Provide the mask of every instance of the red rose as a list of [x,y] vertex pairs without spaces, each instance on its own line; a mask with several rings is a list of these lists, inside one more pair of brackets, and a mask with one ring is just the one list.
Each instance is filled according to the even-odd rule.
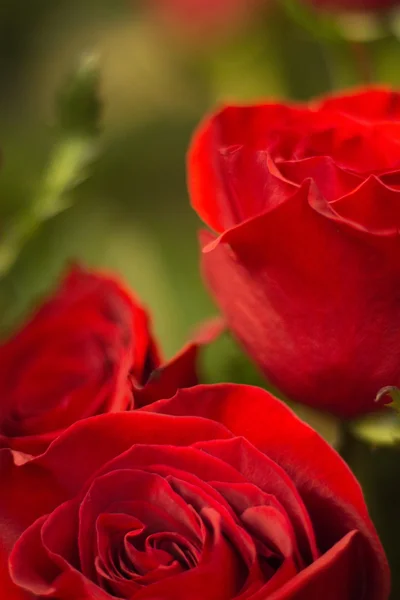
[[[64,429],[77,420],[100,413],[122,411],[144,403],[150,399],[172,396],[178,387],[195,384],[196,344],[188,345],[183,352],[161,369],[159,353],[151,333],[148,315],[136,299],[115,280],[101,275],[74,268],[70,272],[55,295],[47,301],[19,332],[0,347],[0,393],[2,400],[0,423],[0,445],[31,454],[39,454]],[[151,374],[149,385],[145,386]],[[158,382],[154,390],[156,377]]]
[[[386,559],[368,514],[359,485],[345,463],[327,443],[283,405],[265,391],[244,385],[200,386],[178,392],[174,399],[158,401],[147,410],[102,415],[78,422],[62,434],[43,455],[16,468],[4,449],[0,469],[3,492],[0,498],[0,543],[4,553],[0,566],[0,587],[9,591],[6,599],[53,598],[60,600],[124,599],[181,600],[312,600],[388,600],[389,576]],[[17,539],[8,563],[14,587],[8,577],[5,557]]]
[[189,154],[189,184],[193,206],[208,225],[220,234],[218,238],[209,233],[203,232],[203,269],[208,285],[236,335],[270,380],[292,399],[347,417],[355,416],[373,409],[377,392],[386,385],[400,385],[400,107],[400,94],[383,90],[365,90],[353,95],[335,97],[309,106],[278,104],[226,107],[205,121],[196,134]]

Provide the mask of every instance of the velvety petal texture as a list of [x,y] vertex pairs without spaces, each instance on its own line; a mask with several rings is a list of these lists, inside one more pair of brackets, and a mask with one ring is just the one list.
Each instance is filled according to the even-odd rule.
[[[151,331],[149,316],[138,300],[116,279],[75,266],[68,273],[57,290],[19,331],[0,346],[0,447],[8,447],[28,455],[40,454],[58,434],[75,421],[98,414],[125,410],[144,405],[150,400],[172,396],[179,387],[191,386],[197,382],[197,355],[199,347],[210,339],[213,332],[206,338],[189,344],[170,363],[162,363],[157,345]],[[149,391],[146,386],[154,371],[163,369],[156,389],[153,382]]]
[[[9,599],[52,598],[59,600],[127,599],[176,600],[308,600],[321,597],[331,600],[388,600],[389,576],[386,558],[369,517],[358,482],[334,450],[285,406],[262,389],[236,385],[196,386],[136,411],[96,416],[76,423],[55,440],[44,454],[16,467],[5,449],[0,471],[4,492],[0,498],[0,548],[0,585],[9,585]],[[40,491],[26,511],[24,500],[31,491],[32,480]]]
[[376,88],[330,97],[307,105],[273,104],[225,107],[204,121],[194,136],[188,159],[188,179],[193,207],[216,234],[201,232],[202,266],[207,284],[226,318],[229,326],[272,383],[293,399],[345,417],[353,417],[376,409],[375,397],[383,386],[400,384],[400,247],[398,241],[400,226],[400,95],[394,91]]

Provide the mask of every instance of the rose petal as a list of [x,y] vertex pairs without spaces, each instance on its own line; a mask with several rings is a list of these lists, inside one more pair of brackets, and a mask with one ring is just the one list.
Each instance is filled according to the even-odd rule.
[[267,456],[255,448],[244,438],[234,438],[230,440],[221,440],[195,444],[206,452],[221,459],[228,464],[233,466],[244,476],[245,480],[250,482],[262,490],[275,496],[290,517],[297,536],[303,557],[308,563],[316,559],[318,555],[313,528],[305,507],[301,498],[292,482],[281,467]]
[[[279,124],[289,131],[292,123],[301,114],[307,113],[306,109],[285,106],[277,104],[267,104],[254,107],[227,107],[201,124],[194,136],[188,158],[189,184],[192,205],[204,220],[215,230],[221,232],[244,219],[262,212],[267,195],[264,191],[267,185],[274,182],[267,164],[268,144],[277,144]],[[232,186],[230,174],[237,169],[246,173],[246,179],[242,186],[241,178],[235,176],[235,182]]]
[[320,550],[325,552],[350,531],[357,530],[361,533],[364,546],[366,571],[369,578],[367,598],[386,598],[388,594],[389,574],[387,560],[367,511],[360,486],[347,466],[333,449],[313,430],[298,419],[292,411],[268,393],[258,388],[223,384],[216,386],[202,386],[179,392],[174,398],[156,403],[152,406],[152,410],[174,415],[191,414],[213,419],[223,424],[236,435],[242,435],[284,469],[295,483],[310,515]]
[[192,387],[198,383],[198,368],[199,354],[203,346],[210,344],[221,334],[224,328],[224,322],[220,317],[216,317],[203,324],[195,334],[190,342],[175,356],[169,361],[156,369],[152,372],[149,380],[142,387],[134,386],[133,392],[135,408],[139,408],[151,403],[159,399],[164,398],[172,397],[178,389],[183,388]]
[[[46,453],[24,466],[26,470],[39,466],[63,488],[67,497],[76,493],[88,482],[96,471],[110,460],[119,455],[135,444],[169,444],[187,446],[201,439],[211,439],[229,437],[230,433],[220,424],[206,420],[199,421],[190,417],[177,420],[166,415],[156,415],[143,411],[133,411],[128,413],[119,413],[97,416],[75,424],[52,443]],[[98,444],[98,439],[107,439],[107,444]],[[58,468],[61,463],[64,469]]]
[[377,393],[390,379],[396,386],[395,375],[399,376],[400,352],[396,323],[400,318],[398,307],[398,278],[394,276],[400,249],[394,240],[381,239],[356,231],[347,223],[338,223],[333,216],[327,219],[324,211],[332,211],[332,204],[323,203],[313,186],[305,184],[292,198],[270,212],[229,231],[215,241],[210,234],[203,233],[203,270],[208,284],[233,331],[270,380],[290,398],[348,418],[379,407],[374,401]]
[[375,122],[381,120],[381,121],[400,120],[400,93],[384,87],[369,87],[358,90],[354,90],[350,93],[345,93],[338,96],[330,96],[322,99],[317,105],[319,108],[338,111],[348,114],[357,119]]
[[[360,574],[365,568],[362,559],[362,543],[357,532],[351,531],[332,548],[317,561],[299,574],[270,596],[270,600],[310,600],[310,597],[322,597],[326,600],[352,600],[356,598],[387,598],[387,591],[382,589],[374,596],[369,589],[364,588],[367,577],[360,579]],[[357,556],[359,561],[354,561]],[[254,600],[258,600],[255,596]]]

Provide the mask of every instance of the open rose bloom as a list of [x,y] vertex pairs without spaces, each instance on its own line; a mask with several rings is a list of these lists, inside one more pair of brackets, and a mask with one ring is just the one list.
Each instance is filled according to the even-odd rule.
[[76,267],[69,271],[58,289],[20,330],[0,346],[0,394],[1,398],[0,425],[0,447],[8,447],[28,455],[40,454],[66,428],[78,420],[98,414],[134,409],[156,399],[172,396],[178,388],[194,385],[197,381],[197,355],[199,346],[218,334],[218,323],[212,324],[170,361],[164,364],[152,333],[149,316],[139,301],[117,279]]
[[389,591],[388,563],[367,512],[358,482],[336,452],[280,402],[261,389],[237,385],[199,386],[178,392],[175,397],[132,412],[101,415],[78,422],[63,433],[42,455],[16,468],[7,449],[0,452],[0,475],[3,489],[0,498],[0,589],[7,600],[57,599],[62,600],[318,600],[387,600]]
[[370,89],[305,105],[270,103],[246,106],[227,106],[205,120],[196,133],[189,154],[189,184],[193,206],[214,233],[202,231],[202,266],[207,284],[233,331],[270,380],[292,399],[346,417],[352,417],[376,409],[375,397],[383,386],[400,384],[400,94],[380,89]]

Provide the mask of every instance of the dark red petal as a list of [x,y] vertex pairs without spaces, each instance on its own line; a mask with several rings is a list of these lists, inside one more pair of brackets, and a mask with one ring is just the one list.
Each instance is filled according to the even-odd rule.
[[204,323],[188,344],[175,356],[170,360],[152,372],[150,378],[143,387],[134,386],[133,394],[135,408],[140,408],[157,400],[172,397],[176,392],[180,388],[192,387],[198,383],[198,370],[199,354],[203,347],[213,342],[220,334],[224,328],[224,321],[219,316]]
[[[327,110],[339,111],[352,116],[357,119],[373,122],[381,121],[400,120],[400,93],[384,87],[369,87],[334,96],[328,96],[316,104],[322,109]],[[377,2],[381,3],[381,0],[377,0]]]
[[[369,598],[388,600],[388,590],[382,588],[373,592],[367,588],[368,577],[365,564],[363,564],[363,552],[361,536],[355,531],[350,532],[325,554],[315,562],[296,576],[270,596],[267,600],[309,600],[313,598],[324,598],[324,600],[363,600]],[[265,600],[261,595],[255,597],[254,600]]]
[[398,332],[400,328],[399,294],[400,248],[395,240],[364,234],[335,218],[332,206],[319,197],[314,187],[306,183],[294,196],[270,212],[234,228],[216,240],[209,234],[202,233],[203,252],[202,263],[206,280],[230,327],[270,380],[290,398],[326,410],[343,417],[351,417],[378,408],[374,401],[378,391],[390,381],[392,385],[400,384],[400,347],[398,343]]
[[[267,165],[267,152],[270,145],[281,139],[278,132],[280,126],[289,129],[292,121],[308,110],[279,104],[267,104],[256,106],[229,106],[204,121],[199,127],[194,136],[188,157],[188,182],[192,205],[204,221],[216,231],[221,232],[243,220],[262,211],[263,207],[265,185],[272,180],[270,171]],[[237,167],[243,172],[244,181],[234,173]],[[232,183],[232,173],[235,179]]]
[[353,222],[356,226],[376,235],[385,235],[398,236],[400,229],[400,190],[384,184],[379,177],[371,176],[350,193],[338,199],[331,205],[334,210],[342,220]]
[[345,463],[333,449],[310,427],[298,418],[293,411],[267,391],[253,386],[230,384],[219,384],[215,385],[199,385],[192,389],[180,390],[173,398],[159,401],[150,406],[145,410],[168,415],[202,417],[220,423],[236,436],[243,436],[253,445],[285,468],[286,463],[292,463],[291,471],[301,473],[307,471],[312,481],[323,482],[324,487],[328,486],[334,496],[341,498],[348,504],[355,507],[358,512],[367,518],[367,511],[359,484]]
[[20,585],[26,590],[38,597],[52,594],[56,590],[53,586],[53,581],[60,573],[60,569],[52,561],[42,543],[42,527],[48,517],[45,515],[39,519],[25,531],[14,547],[9,562],[11,575],[16,584]]
[[[265,549],[268,545],[269,550],[282,558],[293,558],[293,566],[296,561],[299,568],[303,568],[304,562],[299,551],[294,529],[289,516],[282,505],[274,495],[266,493],[251,483],[231,483],[213,482],[214,488],[219,491],[235,511],[237,515],[246,525],[246,529],[252,532],[254,539],[260,540],[264,545]],[[263,518],[268,514],[269,518]]]
[[61,435],[49,448],[45,454],[16,468],[11,451],[5,450],[0,451],[0,472],[3,492],[0,496],[0,547],[6,556],[23,530],[44,514],[49,513],[65,500],[78,493],[81,488],[89,483],[94,473],[106,463],[125,451],[134,444],[147,443],[180,445],[185,446],[201,440],[229,437],[230,433],[222,426],[204,419],[199,420],[189,417],[177,420],[171,417],[136,411],[129,413],[102,415],[77,423]]
[[220,424],[210,421],[197,419],[190,416],[179,420],[166,415],[157,415],[142,411],[129,412],[101,415],[79,422],[72,426],[53,442],[45,454],[22,467],[21,478],[32,469],[39,467],[45,470],[54,483],[58,483],[63,490],[66,498],[77,493],[91,478],[97,470],[135,444],[146,444],[186,446],[201,440],[229,437],[230,433]]
[[202,560],[198,566],[175,577],[170,578],[143,589],[136,597],[139,600],[154,600],[159,598],[163,600],[187,600],[188,596],[192,600],[231,600],[237,596],[242,584],[241,559],[223,535],[221,529],[220,516],[211,510],[207,515],[210,522],[212,535],[210,535],[203,553]]
[[303,183],[305,179],[311,178],[327,201],[335,200],[350,192],[360,185],[362,181],[360,176],[341,168],[328,156],[313,156],[300,160],[292,160],[279,163],[279,170],[286,178],[299,184]]
[[178,392],[174,398],[155,403],[150,410],[177,415],[191,414],[213,419],[223,424],[236,435],[243,436],[278,464],[285,469],[295,483],[310,514],[320,549],[324,551],[354,528],[362,533],[365,553],[366,576],[368,580],[369,593],[364,600],[387,599],[389,583],[389,571],[385,555],[367,511],[360,486],[348,467],[335,451],[310,427],[298,419],[292,411],[270,394],[258,388],[228,384],[215,386],[202,386]]
[[[87,494],[81,503],[79,515],[79,541],[80,564],[83,573],[91,579],[95,579],[95,567],[94,554],[96,531],[95,527],[97,518],[100,514],[107,513],[113,501],[131,501],[148,503],[148,514],[144,515],[144,524],[152,528],[152,507],[154,503],[156,511],[154,518],[162,511],[167,515],[171,514],[180,530],[177,532],[184,534],[186,538],[196,536],[198,524],[188,506],[163,478],[155,474],[133,469],[126,469],[113,471],[95,479]],[[169,520],[156,526],[155,531],[162,530],[170,524]]]
[[0,417],[0,438],[3,445],[31,454],[43,452],[51,441],[67,426],[79,419],[103,412],[125,410],[131,401],[128,380],[129,374],[141,383],[151,348],[153,369],[159,365],[158,352],[151,334],[148,315],[136,299],[127,292],[117,280],[76,267],[71,269],[58,289],[17,333],[0,347],[2,370],[0,374],[0,393],[4,400]]
[[297,536],[302,555],[306,562],[311,562],[316,559],[318,555],[313,528],[302,499],[291,479],[282,468],[265,454],[258,450],[244,438],[234,438],[230,440],[220,440],[209,442],[201,442],[195,445],[208,453],[219,458],[239,471],[244,477],[248,481],[265,492],[273,495],[282,505],[290,518]]
[[7,600],[31,600],[32,596],[28,593],[23,590],[13,583],[9,572],[8,559],[8,551],[2,547],[2,543],[0,540],[0,587],[3,597]]
[[[42,528],[46,520],[46,516],[37,521],[25,531],[14,547],[9,561],[12,578],[16,583],[29,593],[28,598],[32,598],[31,593],[34,598],[45,597],[55,598],[59,600],[111,600],[112,596],[102,590],[95,584],[86,579],[82,574],[60,558],[56,561],[42,544]],[[61,563],[63,568],[59,567]]]
[[63,499],[56,482],[49,482],[49,478],[38,467],[17,467],[14,463],[12,453],[7,450],[0,450],[0,477],[1,483],[0,506],[0,572],[5,573],[4,561],[22,532],[38,518],[47,513]]
[[[157,473],[168,480],[170,476],[191,481],[196,478],[197,482],[222,481],[230,483],[236,483],[245,482],[245,478],[232,466],[224,461],[212,456],[193,447],[179,447],[175,445],[153,445],[135,444],[126,451],[107,463],[104,468],[99,470],[96,474],[97,478],[104,473],[109,473],[117,469],[145,469]],[[208,439],[223,439],[232,435],[223,428],[224,436],[216,429],[214,438]],[[145,408],[150,411],[163,404],[164,400]],[[176,424],[180,425],[181,417],[173,419]]]

